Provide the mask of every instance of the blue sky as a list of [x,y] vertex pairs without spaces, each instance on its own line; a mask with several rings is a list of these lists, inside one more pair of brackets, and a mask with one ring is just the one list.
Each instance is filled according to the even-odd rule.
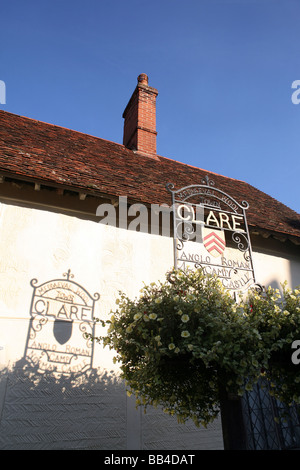
[[6,104],[0,104],[0,109],[76,130],[116,142],[122,143],[123,129],[122,113],[135,87],[139,73],[146,73],[149,77],[149,85],[158,89],[157,108],[157,148],[158,154],[230,177],[246,181],[300,213],[299,182],[300,162],[300,106],[292,103],[292,82],[300,79],[300,0],[127,0],[16,0],[1,2],[0,51],[0,79],[6,84]]

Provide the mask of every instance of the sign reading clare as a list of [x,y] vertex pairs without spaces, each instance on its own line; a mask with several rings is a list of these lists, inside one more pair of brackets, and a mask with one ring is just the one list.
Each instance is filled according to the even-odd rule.
[[191,185],[175,190],[173,184],[168,184],[167,188],[172,196],[172,205],[174,213],[173,224],[174,248],[174,263],[176,268],[187,270],[200,267],[204,273],[216,275],[221,281],[224,287],[234,292],[247,290],[256,283],[253,265],[251,244],[245,211],[250,207],[246,201],[239,202],[234,198],[216,187],[214,182],[206,176],[199,184]]
[[101,296],[96,292],[92,297],[87,290],[72,280],[73,276],[70,270],[64,274],[64,278],[51,280],[38,285],[36,278],[31,281],[33,292],[30,310],[31,319],[29,329],[25,355],[26,359],[37,366],[40,372],[48,371],[61,375],[81,374],[92,367],[93,347],[93,342],[85,338],[85,333],[94,333],[94,320],[93,316],[95,303]]

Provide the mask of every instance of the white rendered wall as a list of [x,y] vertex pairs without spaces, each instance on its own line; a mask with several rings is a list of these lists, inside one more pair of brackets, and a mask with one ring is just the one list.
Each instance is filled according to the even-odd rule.
[[[69,280],[76,282],[92,296],[98,291],[100,299],[94,302],[94,318],[107,319],[120,289],[132,297],[138,295],[143,284],[163,279],[166,272],[173,264],[173,239],[119,229],[51,212],[0,204],[0,353],[0,449],[166,449],[170,450],[193,449],[222,449],[223,445],[220,421],[216,421],[207,429],[194,427],[193,423],[178,426],[176,418],[167,416],[159,410],[150,409],[145,416],[142,410],[136,410],[132,397],[127,397],[123,383],[118,379],[118,367],[112,362],[113,352],[96,344],[92,353],[90,367],[85,366],[85,373],[75,379],[74,373],[54,377],[46,365],[48,358],[55,357],[54,348],[83,349],[78,333],[81,320],[73,314],[72,333],[66,344],[56,344],[56,337],[52,335],[55,318],[49,318],[46,326],[34,329],[30,323],[34,288],[30,281],[35,278],[37,286],[55,279],[63,279],[69,268],[74,277]],[[257,281],[263,284],[280,283],[286,279],[294,284],[300,283],[300,267],[299,258],[275,257],[270,254],[254,253],[254,262],[257,273]],[[36,345],[38,357],[43,358],[42,371],[32,377],[26,358],[32,345]],[[68,291],[58,288],[58,295],[66,295]],[[60,305],[61,300],[50,299],[53,305]],[[77,358],[77,365],[83,364],[82,358]],[[56,356],[61,361],[63,356],[61,352]]]

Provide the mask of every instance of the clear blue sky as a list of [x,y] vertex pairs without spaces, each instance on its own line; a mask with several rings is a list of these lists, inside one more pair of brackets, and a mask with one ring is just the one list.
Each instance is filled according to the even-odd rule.
[[2,2],[0,17],[0,79],[6,83],[6,104],[0,104],[1,109],[122,143],[123,124],[122,113],[135,87],[139,73],[146,73],[149,77],[149,85],[158,89],[157,108],[157,151],[161,155],[250,183],[300,213],[299,183],[300,163],[300,106],[292,103],[292,82],[300,79],[300,0],[81,0],[16,0]]

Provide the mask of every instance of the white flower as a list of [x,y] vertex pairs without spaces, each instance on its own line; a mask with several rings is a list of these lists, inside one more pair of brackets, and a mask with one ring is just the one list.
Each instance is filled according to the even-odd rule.
[[185,315],[182,315],[181,320],[184,324],[185,323],[189,321],[189,316],[187,314],[183,314]]
[[187,330],[183,330],[185,331],[182,331],[181,336],[184,338],[186,338],[190,336],[190,334]]
[[170,343],[168,346],[168,349],[171,350],[175,349],[175,344],[174,343]]
[[195,300],[195,296],[192,294],[187,294],[187,299],[193,301],[191,300]]
[[156,304],[160,304],[162,301],[163,300],[159,297],[160,298],[156,298],[155,301]]
[[157,314],[153,313],[152,312],[149,316],[149,317],[151,320],[155,320],[157,318]]

